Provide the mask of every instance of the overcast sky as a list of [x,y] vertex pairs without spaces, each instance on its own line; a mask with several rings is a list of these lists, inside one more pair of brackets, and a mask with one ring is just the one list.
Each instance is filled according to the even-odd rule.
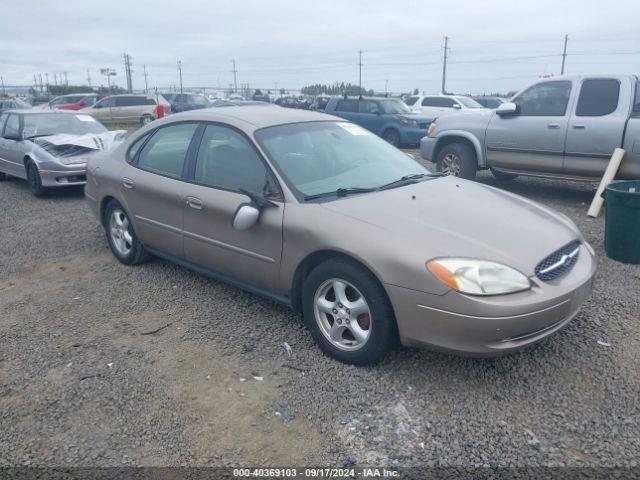
[[134,88],[144,88],[143,65],[147,67],[149,87],[178,85],[177,60],[182,62],[184,87],[227,87],[233,82],[232,59],[237,59],[237,84],[246,83],[255,88],[298,88],[311,83],[358,82],[358,49],[363,51],[362,83],[364,87],[384,92],[387,79],[389,92],[407,91],[414,88],[434,93],[440,89],[444,35],[450,36],[447,90],[463,93],[504,92],[520,88],[543,74],[559,74],[564,35],[569,34],[566,73],[640,73],[640,0],[508,0],[456,1],[322,0],[164,1],[25,0],[0,6],[0,74],[8,85],[33,85],[33,74],[48,74],[51,83],[66,70],[70,84],[86,84],[88,68],[93,86],[107,81],[98,73],[101,67],[116,68],[115,84],[125,85],[122,53],[132,55]]

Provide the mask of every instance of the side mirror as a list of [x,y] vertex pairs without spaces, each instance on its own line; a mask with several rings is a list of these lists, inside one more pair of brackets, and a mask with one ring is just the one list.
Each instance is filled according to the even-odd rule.
[[461,108],[460,104],[455,103],[451,106],[455,109],[459,109],[457,110],[461,109]]
[[233,228],[239,231],[243,231],[247,230],[257,223],[260,215],[260,210],[254,206],[249,204],[242,204],[237,210],[233,220]]
[[518,111],[518,105],[512,102],[505,102],[498,106],[496,110],[496,114],[500,116],[504,116],[513,115],[517,113]]
[[370,112],[373,114],[377,115],[381,115],[381,113],[378,109],[374,109]]

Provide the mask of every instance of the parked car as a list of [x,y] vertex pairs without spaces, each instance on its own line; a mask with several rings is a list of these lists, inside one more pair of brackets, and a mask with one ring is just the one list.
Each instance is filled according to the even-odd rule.
[[171,111],[175,113],[180,112],[198,109],[207,108],[212,105],[204,95],[187,93],[163,93],[162,96],[168,101],[171,106]]
[[491,96],[473,96],[472,98],[478,103],[486,108],[493,109],[497,108],[503,103],[507,102],[509,100],[503,97]]
[[302,109],[304,110],[309,109],[310,103],[303,98],[294,96],[289,96],[285,97],[281,97],[275,100],[275,104],[279,106],[287,108]]
[[247,105],[256,106],[269,106],[273,104],[271,104],[260,101],[246,100],[223,100],[222,99],[211,102],[210,107],[217,107],[240,106],[249,106]]
[[268,103],[271,101],[269,96],[268,93],[264,93],[259,89],[257,89],[254,93],[252,97],[252,100],[257,101]]
[[84,94],[73,94],[60,96],[55,98],[48,103],[49,108],[55,108],[65,110],[78,110],[92,106],[101,98],[105,95],[93,94]]
[[363,127],[384,139],[395,146],[409,146],[419,144],[421,138],[427,135],[427,129],[433,118],[421,115],[415,113],[399,99],[370,97],[332,97],[325,109],[325,113],[335,115],[346,119]]
[[404,102],[414,110],[412,111],[433,117],[441,117],[445,115],[468,111],[477,111],[485,108],[473,99],[465,96],[443,95],[419,95],[408,97]]
[[22,100],[18,98],[0,98],[0,113],[7,110],[18,109],[30,109],[31,105]]
[[421,141],[421,157],[436,162],[439,171],[470,179],[474,178],[478,169],[491,169],[495,176],[502,179],[509,179],[524,175],[592,181],[602,176],[614,149],[621,146],[627,152],[618,172],[618,179],[640,179],[640,99],[638,75],[598,75],[594,76],[567,76],[541,80],[519,92],[510,102],[504,103],[496,109],[462,116],[449,116],[440,118],[429,128],[429,135]]
[[[277,108],[233,107],[181,113],[139,129],[116,149],[89,162],[86,199],[103,227],[112,252],[122,264],[139,264],[153,254],[302,311],[304,321],[324,353],[352,364],[367,364],[381,359],[398,338],[404,345],[427,346],[474,355],[498,355],[536,343],[569,323],[590,293],[596,263],[593,251],[569,218],[520,197],[489,186],[433,174],[405,154],[359,126],[322,113]],[[238,322],[239,329],[252,327]]]
[[331,98],[330,96],[326,95],[320,95],[316,97],[311,107],[312,110],[319,111],[324,111],[327,105]]
[[114,95],[104,98],[91,107],[83,108],[80,112],[88,114],[97,119],[101,122],[107,124],[138,123],[145,125],[159,118],[163,117],[171,112],[171,107],[169,103],[162,95],[143,95],[124,94],[122,95]]
[[41,196],[50,188],[66,187],[86,184],[86,162],[96,152],[110,148],[124,139],[125,131],[109,131],[100,123],[88,115],[55,110],[24,109],[5,112],[0,115],[0,182],[10,176],[26,179],[32,193],[36,196]]

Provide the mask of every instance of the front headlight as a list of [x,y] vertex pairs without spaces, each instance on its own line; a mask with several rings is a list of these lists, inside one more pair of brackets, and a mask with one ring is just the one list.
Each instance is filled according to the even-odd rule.
[[82,164],[86,163],[88,161],[89,157],[88,155],[82,155],[78,156],[62,157],[58,158],[58,160],[65,165],[69,165]]
[[531,288],[531,284],[528,278],[517,270],[495,262],[468,258],[438,258],[427,262],[426,267],[439,281],[457,291],[463,293],[475,295],[494,295],[518,292]]
[[416,120],[410,119],[400,116],[396,116],[395,119],[400,123],[404,125],[415,127],[419,126],[418,125],[418,123]]
[[436,130],[437,126],[435,122],[433,122],[428,126],[427,133],[428,131],[428,135],[430,135]]

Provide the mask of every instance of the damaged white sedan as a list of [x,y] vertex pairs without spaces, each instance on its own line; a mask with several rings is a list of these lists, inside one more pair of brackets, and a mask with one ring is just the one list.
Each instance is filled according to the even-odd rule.
[[109,131],[99,122],[89,115],[62,111],[15,110],[4,112],[0,116],[0,182],[10,176],[26,179],[32,193],[36,196],[42,196],[50,188],[84,185],[86,181],[86,164],[89,157],[97,152],[111,149],[124,139],[126,130]]

